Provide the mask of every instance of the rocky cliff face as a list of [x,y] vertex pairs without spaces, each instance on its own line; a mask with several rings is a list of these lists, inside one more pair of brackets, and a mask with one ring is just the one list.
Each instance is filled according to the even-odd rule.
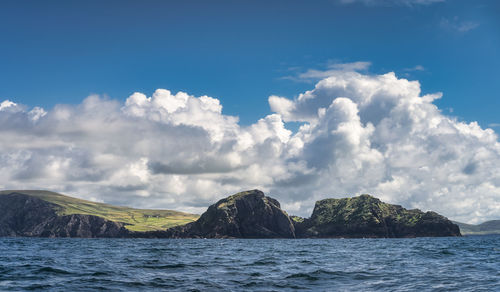
[[215,204],[210,206],[206,212],[195,222],[182,226],[172,228],[168,230],[168,237],[234,238],[295,238],[295,232],[294,224],[290,218],[280,207],[279,202],[272,198],[265,196],[260,190],[254,190],[239,193],[221,200]]
[[122,223],[114,222],[96,216],[86,215],[75,215],[57,216],[57,209],[58,206],[35,197],[17,193],[10,193],[12,194],[2,195],[0,202],[0,236],[18,236],[41,237],[126,237],[129,233],[124,227]]
[[296,233],[298,237],[412,237],[435,236],[460,236],[459,228],[448,219],[434,212],[423,212],[419,210],[407,210],[400,206],[383,203],[378,199],[368,195],[362,195],[357,197],[340,199],[328,199],[317,201],[311,217],[303,220],[295,218]]
[[233,195],[219,201],[211,206],[197,221],[181,226],[174,227],[164,231],[132,232],[124,228],[124,224],[107,220],[96,216],[79,214],[62,216],[57,215],[59,206],[36,197],[18,193],[3,194],[0,199],[0,236],[70,237],[129,237],[152,238],[299,238],[316,237],[320,238],[337,237],[411,237],[434,236],[460,236],[459,227],[446,218],[434,212],[423,212],[419,210],[407,210],[400,206],[388,204],[368,195],[341,199],[326,199],[317,202],[311,217],[306,219],[289,215],[280,208],[279,202],[272,198],[265,196],[260,190],[252,190]]

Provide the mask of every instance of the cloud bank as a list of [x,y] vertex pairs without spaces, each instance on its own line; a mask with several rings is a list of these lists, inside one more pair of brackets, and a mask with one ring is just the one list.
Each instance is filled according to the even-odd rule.
[[[500,212],[500,146],[497,135],[490,129],[482,129],[476,122],[464,123],[443,114],[433,103],[441,93],[421,95],[419,82],[398,78],[394,73],[371,75],[342,70],[332,70],[330,76],[319,81],[312,90],[304,92],[295,99],[276,96],[268,97],[273,113],[248,126],[240,126],[237,117],[224,115],[219,100],[206,96],[196,97],[183,92],[174,93],[160,88],[150,97],[136,92],[123,103],[98,96],[89,96],[79,105],[58,105],[48,111],[38,107],[30,109],[8,100],[0,103],[0,189],[40,188],[63,192],[88,199],[138,207],[166,208],[200,212],[219,198],[244,189],[259,188],[279,199],[290,213],[307,216],[311,211],[315,200],[327,197],[339,197],[370,193],[388,202],[401,204],[407,207],[438,211],[452,219],[474,223],[496,218]],[[301,122],[302,126],[294,133],[286,128],[286,122]]]

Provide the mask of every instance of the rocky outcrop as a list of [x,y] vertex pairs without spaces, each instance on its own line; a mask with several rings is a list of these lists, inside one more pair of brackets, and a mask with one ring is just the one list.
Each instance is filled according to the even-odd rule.
[[60,206],[33,196],[14,192],[0,196],[0,236],[65,237],[122,237],[145,238],[282,238],[391,237],[459,236],[460,232],[459,227],[446,218],[434,212],[423,212],[417,209],[407,210],[400,206],[383,203],[378,199],[368,195],[341,199],[326,199],[317,202],[310,218],[291,216],[281,209],[278,201],[265,195],[260,190],[251,190],[227,197],[210,206],[204,214],[195,222],[161,231],[135,232],[127,230],[123,223],[110,221],[97,216],[76,214],[70,215],[60,215]]
[[297,237],[316,237],[320,238],[341,237],[359,238],[366,237],[414,237],[437,236],[460,236],[460,231],[457,225],[446,218],[434,212],[423,212],[417,209],[407,210],[400,206],[383,203],[378,199],[368,195],[362,195],[357,197],[340,199],[326,199],[317,202],[310,218],[306,219],[294,218]]
[[0,200],[0,236],[17,236],[40,237],[85,237],[89,238],[96,237],[128,237],[128,231],[124,227],[122,223],[110,221],[97,216],[76,214],[60,216],[57,214],[58,206],[38,198],[20,193],[11,193],[2,196]]
[[122,223],[110,221],[93,215],[72,214],[73,215],[60,216],[47,222],[39,236],[44,237],[69,237],[96,238],[103,237],[128,237],[128,231]]
[[264,193],[258,190],[253,190],[242,192],[223,199],[212,205],[208,209],[197,221],[186,225],[172,228],[167,231],[169,237],[174,237],[181,238],[188,237],[211,238],[295,238],[295,229],[292,221],[285,211],[282,210],[278,201],[272,198],[265,196]]

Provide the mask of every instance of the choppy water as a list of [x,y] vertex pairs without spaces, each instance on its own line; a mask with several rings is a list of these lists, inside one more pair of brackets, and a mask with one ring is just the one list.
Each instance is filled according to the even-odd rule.
[[103,239],[66,239],[0,238],[0,290],[14,291],[18,290],[85,291],[99,290],[126,291],[132,290],[223,291],[281,291],[304,290],[327,291],[368,291],[372,290],[391,291],[440,290],[461,291],[500,291],[500,236],[476,236],[460,238],[376,239],[334,239],[268,240],[201,240]]

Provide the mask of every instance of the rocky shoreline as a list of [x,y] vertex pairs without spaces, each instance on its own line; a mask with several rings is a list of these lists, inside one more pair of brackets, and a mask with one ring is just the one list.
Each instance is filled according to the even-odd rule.
[[290,216],[282,209],[279,202],[258,190],[251,190],[227,197],[210,206],[195,222],[158,231],[139,232],[127,230],[125,224],[108,220],[97,216],[76,214],[60,216],[56,213],[58,206],[38,198],[24,194],[15,192],[2,196],[0,200],[0,236],[55,237],[73,237],[96,238],[102,237],[121,238],[364,238],[428,237],[445,236],[461,236],[459,227],[446,218],[434,212],[423,212],[417,209],[408,210],[400,206],[383,203],[378,199],[368,195],[363,195],[351,198],[322,200],[317,202],[310,218]]

